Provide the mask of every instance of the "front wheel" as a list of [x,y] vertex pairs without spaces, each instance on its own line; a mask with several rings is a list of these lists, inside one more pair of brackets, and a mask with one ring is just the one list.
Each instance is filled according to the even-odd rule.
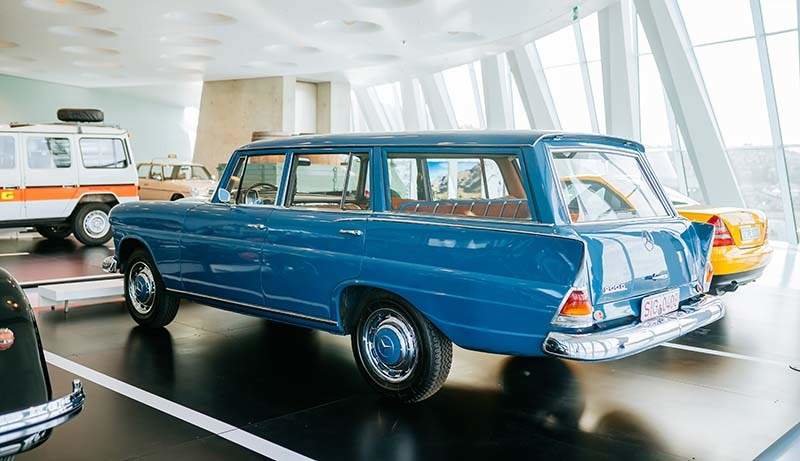
[[147,252],[143,250],[135,250],[125,263],[124,272],[124,286],[126,306],[133,319],[140,325],[144,327],[155,328],[166,326],[175,318],[180,302],[179,298],[168,293],[154,263]]
[[381,393],[404,402],[419,402],[431,396],[441,388],[448,376],[452,360],[452,343],[429,321],[401,299],[388,295],[380,295],[367,300],[360,312],[355,330],[351,336],[352,345],[357,365],[365,378]]
[[104,203],[96,202],[98,203],[89,203],[82,206],[75,215],[73,221],[73,233],[78,240],[85,245],[90,246],[95,246],[102,245],[109,241],[112,235],[109,215],[110,211],[110,206]]

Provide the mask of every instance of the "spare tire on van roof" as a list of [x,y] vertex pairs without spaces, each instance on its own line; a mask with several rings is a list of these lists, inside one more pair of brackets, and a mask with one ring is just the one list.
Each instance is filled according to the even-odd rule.
[[63,122],[104,122],[104,114],[102,110],[96,109],[66,108],[58,109],[57,115],[58,119]]

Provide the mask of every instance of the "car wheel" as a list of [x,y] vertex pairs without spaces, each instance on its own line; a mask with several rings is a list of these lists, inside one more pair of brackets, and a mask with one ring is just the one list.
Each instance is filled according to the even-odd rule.
[[170,199],[170,201],[175,201],[184,198],[184,196],[180,194],[174,194]]
[[55,240],[62,240],[67,238],[72,234],[72,230],[69,224],[62,224],[47,226],[36,226],[35,229],[39,234],[48,239]]
[[89,203],[81,207],[75,215],[73,221],[73,233],[78,240],[85,245],[91,246],[95,246],[104,244],[110,240],[112,235],[109,214],[110,210],[110,206],[104,203]]
[[431,396],[442,387],[449,373],[452,360],[452,343],[432,324],[404,301],[394,296],[380,295],[367,300],[360,310],[355,330],[351,336],[352,347],[358,367],[366,379],[381,393],[404,402],[419,402]]
[[126,305],[130,314],[137,323],[145,327],[156,328],[165,326],[171,322],[176,316],[180,300],[179,298],[167,292],[155,265],[147,252],[143,250],[135,250],[125,263],[124,276],[124,289]]

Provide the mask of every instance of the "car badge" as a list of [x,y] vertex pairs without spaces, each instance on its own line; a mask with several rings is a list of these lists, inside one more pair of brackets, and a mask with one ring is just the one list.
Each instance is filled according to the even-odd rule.
[[14,335],[13,331],[7,328],[2,328],[0,331],[0,351],[6,350],[12,347],[14,343]]
[[652,235],[649,231],[644,231],[643,234],[644,242],[644,246],[648,251],[652,251],[654,249],[655,245],[654,239]]
[[595,321],[602,321],[605,317],[603,311],[597,310],[595,310],[593,314],[593,317]]

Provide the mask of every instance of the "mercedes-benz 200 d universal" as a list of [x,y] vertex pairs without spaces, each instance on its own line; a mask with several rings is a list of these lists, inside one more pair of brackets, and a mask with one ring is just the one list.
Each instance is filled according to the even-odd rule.
[[[608,137],[524,131],[306,136],[252,143],[234,152],[210,202],[125,203],[114,208],[111,218],[117,254],[103,262],[108,271],[123,271],[129,312],[140,325],[160,328],[173,320],[181,299],[352,337],[353,354],[365,378],[382,392],[405,401],[420,401],[434,394],[444,383],[451,365],[452,343],[468,349],[523,356],[550,355],[574,360],[593,361],[616,359],[643,351],[722,318],[724,303],[705,292],[713,274],[708,260],[714,226],[686,221],[673,209],[638,143]],[[603,182],[583,180],[587,177],[603,177]],[[621,190],[626,201],[615,199]]]

